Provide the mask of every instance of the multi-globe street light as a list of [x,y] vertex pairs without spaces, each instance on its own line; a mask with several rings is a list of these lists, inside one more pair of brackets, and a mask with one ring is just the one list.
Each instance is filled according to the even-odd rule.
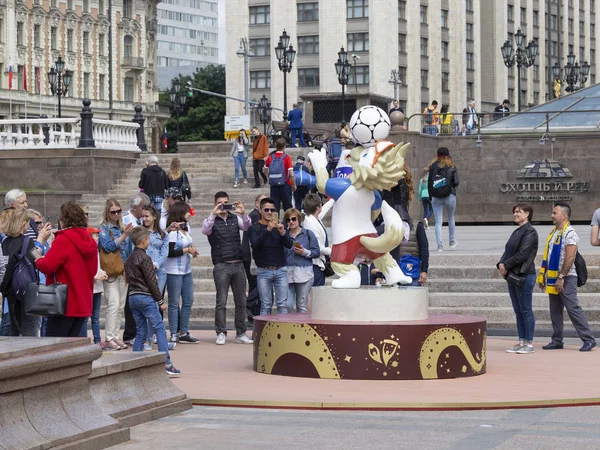
[[538,54],[538,45],[536,41],[532,40],[525,46],[526,35],[522,33],[519,28],[514,36],[517,49],[513,50],[512,43],[507,39],[501,48],[504,63],[507,68],[510,68],[516,65],[517,67],[518,96],[517,103],[517,111],[520,111],[521,97],[521,67],[528,68],[534,64]]
[[351,65],[348,61],[348,52],[344,50],[343,45],[338,53],[338,59],[335,64],[335,68],[337,75],[339,84],[342,86],[342,122],[346,121],[345,112],[345,87],[348,83],[349,76],[351,71]]
[[264,127],[264,134],[267,135],[267,126],[271,121],[271,110],[272,112],[271,104],[268,100],[264,93],[260,100],[259,106],[258,107],[260,120]]
[[[584,60],[580,67],[580,64],[574,60],[576,59],[575,55],[571,50],[567,57],[567,63],[564,67],[565,73],[565,82],[567,83],[566,92],[572,92],[582,88],[587,80],[590,72],[591,67],[589,63]],[[562,71],[559,63],[557,61],[552,68],[553,75],[555,80],[560,80],[562,77]],[[579,81],[579,86],[575,88],[575,86]]]
[[48,77],[52,95],[56,95],[58,98],[58,118],[61,118],[61,97],[66,96],[72,79],[72,72],[69,70],[64,71],[64,62],[60,56],[59,56],[55,63],[55,66],[51,68],[48,73]]
[[284,29],[282,34],[279,39],[278,45],[275,47],[276,57],[278,61],[278,68],[283,72],[284,78],[284,88],[283,119],[287,121],[287,73],[291,72],[294,60],[295,60],[296,52],[290,44],[290,37]]
[[181,91],[181,87],[178,81],[175,81],[172,86],[170,93],[170,98],[171,104],[170,106],[171,114],[176,114],[177,123],[176,140],[176,152],[178,152],[178,146],[180,134],[180,121],[179,123],[180,114],[185,110],[185,106],[187,98],[187,94],[185,91]]

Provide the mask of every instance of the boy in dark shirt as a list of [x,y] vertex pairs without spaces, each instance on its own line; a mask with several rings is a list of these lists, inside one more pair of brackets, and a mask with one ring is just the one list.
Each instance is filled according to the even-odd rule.
[[293,247],[293,241],[286,231],[283,225],[275,215],[276,211],[273,199],[265,198],[260,201],[260,221],[253,224],[248,230],[248,235],[253,251],[253,257],[257,266],[257,284],[261,305],[261,315],[271,314],[273,299],[272,291],[275,287],[275,298],[278,314],[288,314],[286,305],[288,290],[287,262],[284,249]]
[[125,273],[129,288],[129,302],[136,324],[136,335],[132,351],[143,351],[144,342],[147,335],[147,322],[152,327],[157,338],[158,350],[166,354],[165,366],[168,376],[180,376],[180,371],[171,363],[165,327],[158,309],[163,311],[167,309],[167,305],[162,298],[162,294],[158,286],[155,270],[152,260],[145,252],[150,243],[150,231],[143,227],[137,226],[130,233],[130,238],[135,248],[125,262]]

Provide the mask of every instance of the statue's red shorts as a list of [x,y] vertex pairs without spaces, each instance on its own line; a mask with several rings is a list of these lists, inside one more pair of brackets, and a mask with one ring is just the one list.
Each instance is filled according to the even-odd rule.
[[371,234],[360,235],[353,238],[340,244],[334,244],[332,247],[332,252],[330,256],[331,263],[332,262],[347,264],[353,264],[357,257],[367,258],[372,261],[373,261],[384,255],[383,253],[379,253],[373,252],[364,247],[360,241],[360,237],[364,236],[378,238],[378,233],[369,233]]

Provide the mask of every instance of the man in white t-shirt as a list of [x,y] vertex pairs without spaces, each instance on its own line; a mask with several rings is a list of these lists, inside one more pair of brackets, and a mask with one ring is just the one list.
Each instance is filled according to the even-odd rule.
[[600,208],[594,212],[591,223],[591,227],[590,244],[593,246],[600,246]]
[[127,215],[123,216],[123,222],[126,227],[129,223],[133,223],[134,227],[143,225],[142,223],[143,207],[149,205],[150,205],[150,199],[145,193],[139,192],[132,197],[130,201],[130,208]]

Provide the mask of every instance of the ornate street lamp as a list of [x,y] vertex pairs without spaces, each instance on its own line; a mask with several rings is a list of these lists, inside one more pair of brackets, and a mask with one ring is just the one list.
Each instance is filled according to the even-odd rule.
[[[565,77],[564,81],[567,83],[566,92],[573,92],[584,87],[584,85],[588,78],[591,66],[586,60],[580,65],[575,60],[575,55],[573,52],[569,52],[567,59],[567,63],[564,68],[565,72]],[[559,63],[557,61],[552,68],[554,79],[560,81],[562,77],[562,71]],[[575,88],[575,86],[579,81],[579,86]]]
[[527,68],[534,64],[538,54],[538,45],[536,41],[532,40],[525,46],[526,37],[519,28],[514,36],[516,45],[516,49],[514,51],[510,40],[505,41],[505,42],[501,48],[504,63],[507,68],[517,65],[518,90],[517,111],[520,111],[521,95],[521,67]]
[[180,121],[179,123],[180,114],[185,110],[185,106],[187,98],[187,92],[181,91],[179,81],[175,80],[173,84],[170,93],[170,99],[171,103],[170,108],[171,114],[176,114],[177,123],[176,140],[176,152],[178,152],[178,146],[180,134]]
[[341,84],[342,88],[342,121],[346,121],[345,110],[345,87],[348,83],[348,81],[351,69],[351,65],[348,61],[348,52],[344,50],[344,47],[341,47],[341,49],[338,53],[338,59],[335,64],[335,68],[337,75],[339,84]]
[[72,71],[66,70],[63,74],[64,66],[64,62],[60,56],[59,56],[54,65],[48,73],[49,84],[50,84],[52,95],[56,95],[58,98],[58,118],[61,118],[61,98],[67,95],[69,86],[72,79]]
[[248,73],[249,58],[254,57],[254,53],[250,50],[247,38],[240,38],[240,46],[236,53],[237,57],[244,58],[244,89],[245,87],[244,96],[244,107],[245,115],[249,115],[249,94]]
[[398,86],[402,86],[402,82],[400,78],[400,74],[398,69],[392,69],[391,71],[390,80],[387,82],[394,85],[394,100],[398,100]]
[[264,126],[264,133],[266,136],[267,130],[267,126],[271,121],[271,103],[268,102],[268,98],[263,94],[260,100],[259,107],[259,114],[261,122]]
[[278,62],[278,66],[284,75],[284,93],[283,116],[284,120],[287,120],[287,73],[291,72],[296,53],[292,45],[289,45],[290,39],[284,28],[282,35],[279,38],[278,46],[275,47],[275,51]]

